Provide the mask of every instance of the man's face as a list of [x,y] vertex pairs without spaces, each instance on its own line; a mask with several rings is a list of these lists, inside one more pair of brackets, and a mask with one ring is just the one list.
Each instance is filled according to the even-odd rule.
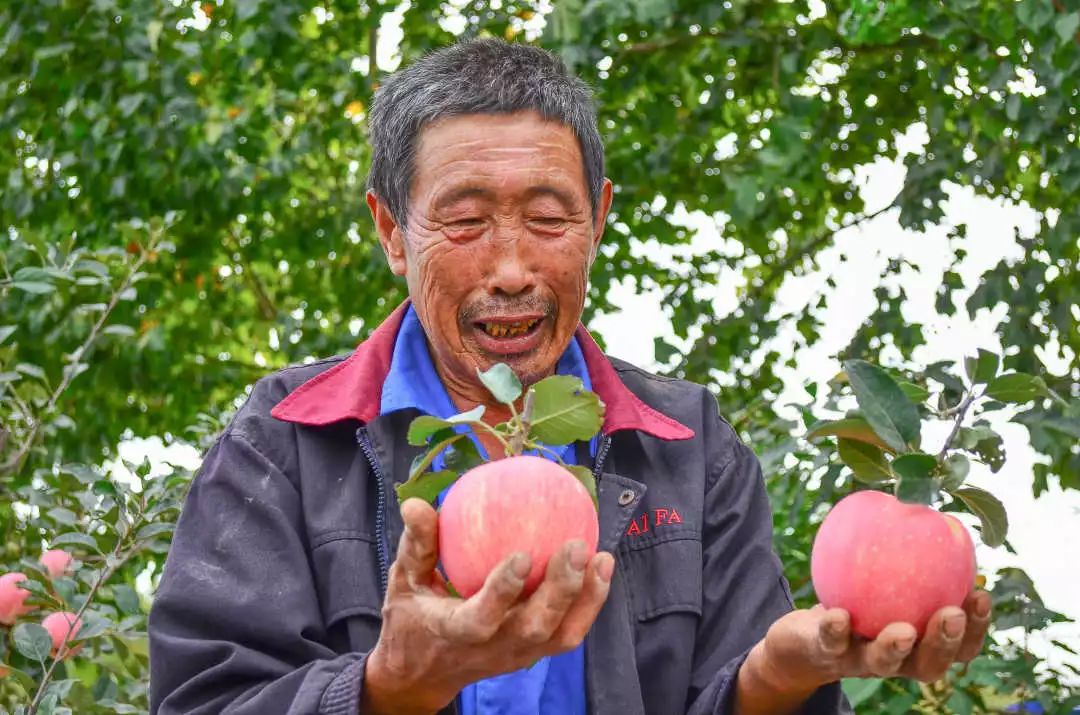
[[368,197],[393,272],[406,277],[409,293],[424,327],[440,374],[457,391],[477,383],[476,372],[499,362],[507,363],[527,385],[553,372],[580,319],[587,286],[588,271],[595,256],[611,197],[610,182],[606,182],[597,217],[592,212],[578,143],[571,129],[531,112],[506,115],[470,115],[437,121],[423,130],[418,145],[406,227],[396,225],[380,200]]

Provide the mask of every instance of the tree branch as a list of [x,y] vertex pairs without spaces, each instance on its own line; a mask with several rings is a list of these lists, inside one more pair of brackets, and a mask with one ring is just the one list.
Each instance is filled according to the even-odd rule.
[[75,618],[70,623],[62,645],[58,650],[52,661],[42,677],[39,687],[26,711],[26,715],[35,715],[45,694],[57,666],[67,654],[68,649],[67,640],[73,636],[72,632],[94,599],[101,587],[132,554],[123,554],[124,540],[120,539],[112,552],[113,564],[104,568],[100,571],[87,596],[75,614]]
[[255,295],[261,316],[266,320],[274,320],[277,315],[277,310],[260,280],[254,271],[251,263],[245,258],[243,250],[235,234],[229,233],[236,260],[241,264],[243,277]]
[[845,229],[857,227],[881,215],[894,206],[890,204],[869,214],[861,215],[847,224],[834,231],[827,231],[816,237],[795,252],[787,256],[778,263],[774,264],[766,277],[757,285],[750,288],[742,302],[753,302],[759,299],[769,287],[781,280],[799,263],[808,256],[816,253],[832,240],[835,234]]
[[944,458],[948,450],[959,431],[967,411],[977,397],[975,393],[975,388],[972,387],[963,401],[958,408],[953,426],[940,451],[937,458],[939,462]]
[[53,391],[45,407],[34,420],[29,433],[16,454],[0,468],[1,474],[16,473],[22,469],[25,460],[36,440],[44,420],[43,416],[52,411],[77,374],[74,368],[96,341],[106,322],[125,291],[132,286],[135,277],[160,239],[160,234],[153,235],[149,245],[143,249],[119,287],[115,290],[108,303],[82,344],[72,353],[73,359],[63,371],[61,381]]

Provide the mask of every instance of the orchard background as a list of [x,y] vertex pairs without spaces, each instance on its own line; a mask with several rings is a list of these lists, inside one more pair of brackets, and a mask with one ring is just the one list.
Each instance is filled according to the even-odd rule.
[[[133,713],[147,710],[146,615],[193,466],[255,379],[281,366],[350,350],[404,295],[386,268],[361,197],[368,158],[364,113],[381,75],[463,34],[536,42],[557,52],[596,89],[615,203],[592,283],[587,318],[616,355],[711,386],[725,414],[762,458],[775,511],[776,543],[800,603],[813,602],[807,567],[810,542],[826,508],[867,478],[867,465],[809,432],[857,407],[840,372],[842,359],[862,358],[886,367],[915,404],[927,451],[937,452],[957,422],[962,401],[980,395],[949,443],[976,483],[1000,494],[1011,511],[1059,505],[1057,534],[1011,559],[1012,543],[979,553],[997,611],[995,637],[975,664],[933,685],[874,680],[847,684],[860,713],[993,713],[1024,699],[1058,714],[1080,704],[1075,638],[1017,563],[1049,553],[1076,587],[1075,532],[1080,476],[1080,217],[1075,198],[1080,187],[1080,4],[1077,0],[776,2],[671,0],[406,1],[350,0],[39,0],[0,4],[0,572],[25,573],[26,614],[0,594],[0,649],[0,712]],[[79,652],[57,659],[40,622],[57,610],[80,614]],[[51,547],[76,557],[51,573],[38,560]]]

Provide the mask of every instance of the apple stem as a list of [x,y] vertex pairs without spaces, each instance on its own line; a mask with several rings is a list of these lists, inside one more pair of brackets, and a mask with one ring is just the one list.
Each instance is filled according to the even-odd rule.
[[534,402],[535,394],[534,390],[530,389],[525,393],[523,409],[521,416],[521,430],[527,435],[531,426],[531,422],[534,408]]
[[513,415],[511,422],[511,435],[508,448],[513,455],[520,455],[523,451],[528,438],[533,410],[534,396],[534,391],[530,389],[525,395],[522,412],[518,414],[511,403],[510,407]]

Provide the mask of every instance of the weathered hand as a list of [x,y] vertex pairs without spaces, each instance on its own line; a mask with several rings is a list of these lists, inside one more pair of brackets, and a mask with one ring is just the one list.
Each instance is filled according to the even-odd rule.
[[445,581],[436,570],[438,540],[436,511],[419,498],[404,501],[401,511],[405,525],[396,560],[390,570],[380,638],[369,655],[364,676],[364,712],[405,714],[434,712],[448,704],[464,686],[481,679],[527,667],[541,657],[571,650],[581,643],[607,597],[614,563],[612,555],[600,552],[590,559],[582,542],[567,542],[550,561],[542,584],[528,599],[518,602],[530,566],[528,554],[513,554],[491,572],[480,592],[465,600],[449,596]]
[[763,640],[754,648],[747,662],[756,677],[777,692],[809,693],[824,684],[846,677],[885,677],[900,676],[928,682],[940,679],[954,662],[968,662],[980,652],[989,625],[991,605],[989,594],[975,590],[965,601],[964,608],[946,607],[930,618],[924,638],[917,640],[915,627],[906,623],[891,623],[872,641],[855,636],[851,631],[849,614],[841,609],[826,609],[822,606],[791,612],[774,623]]

